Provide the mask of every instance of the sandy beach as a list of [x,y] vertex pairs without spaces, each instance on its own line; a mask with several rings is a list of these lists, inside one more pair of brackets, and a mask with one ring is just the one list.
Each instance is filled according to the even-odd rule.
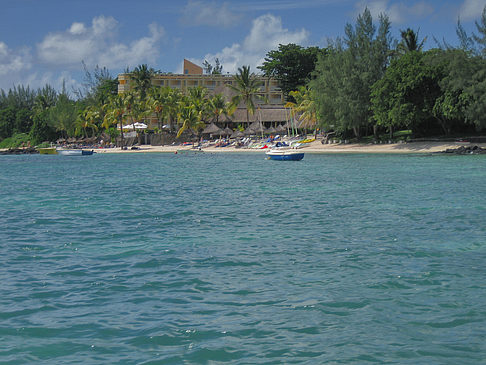
[[[456,149],[462,146],[466,147],[471,146],[478,146],[482,148],[486,148],[486,143],[452,142],[419,142],[386,144],[327,144],[323,145],[319,140],[305,145],[302,150],[309,153],[388,153],[408,154],[419,153],[429,153],[445,151],[447,149]],[[122,150],[118,148],[95,149],[95,153],[152,153],[150,152],[174,153],[184,150],[190,151],[192,146],[158,146],[142,145],[136,150]],[[259,149],[226,147],[221,148],[217,147],[205,147],[202,151],[214,153],[236,152],[241,153],[262,153],[266,150]]]

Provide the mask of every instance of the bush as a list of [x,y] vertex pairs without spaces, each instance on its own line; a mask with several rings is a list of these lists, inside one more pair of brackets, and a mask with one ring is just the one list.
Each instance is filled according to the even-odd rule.
[[0,148],[14,148],[21,147],[23,143],[26,147],[29,141],[30,143],[30,138],[29,134],[25,133],[17,133],[12,136],[5,139],[0,142]]

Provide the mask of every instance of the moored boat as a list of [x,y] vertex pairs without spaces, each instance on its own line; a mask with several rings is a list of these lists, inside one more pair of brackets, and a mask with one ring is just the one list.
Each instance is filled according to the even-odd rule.
[[299,161],[303,159],[304,157],[304,152],[299,151],[292,149],[272,149],[266,152],[266,154],[269,159],[273,160],[288,161]]
[[46,148],[38,148],[39,154],[48,154],[50,155],[57,154],[56,148],[54,147],[50,147]]
[[73,149],[57,149],[57,153],[61,155],[68,156],[78,156],[93,155],[94,151],[93,150]]

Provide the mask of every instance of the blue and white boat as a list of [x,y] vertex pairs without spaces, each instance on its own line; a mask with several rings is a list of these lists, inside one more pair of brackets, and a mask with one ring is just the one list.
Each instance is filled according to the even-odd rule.
[[299,161],[303,159],[304,157],[304,152],[299,151],[294,149],[272,149],[266,152],[266,154],[269,159],[273,160],[288,161]]
[[93,150],[73,149],[57,149],[57,153],[60,155],[69,156],[78,156],[93,155],[94,151]]

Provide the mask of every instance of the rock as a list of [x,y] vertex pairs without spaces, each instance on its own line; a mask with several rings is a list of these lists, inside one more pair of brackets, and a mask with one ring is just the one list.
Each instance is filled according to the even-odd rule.
[[460,146],[459,148],[455,149],[447,149],[444,151],[438,153],[455,154],[459,155],[474,154],[474,155],[481,154],[486,154],[486,149],[484,149],[476,145],[472,146]]

